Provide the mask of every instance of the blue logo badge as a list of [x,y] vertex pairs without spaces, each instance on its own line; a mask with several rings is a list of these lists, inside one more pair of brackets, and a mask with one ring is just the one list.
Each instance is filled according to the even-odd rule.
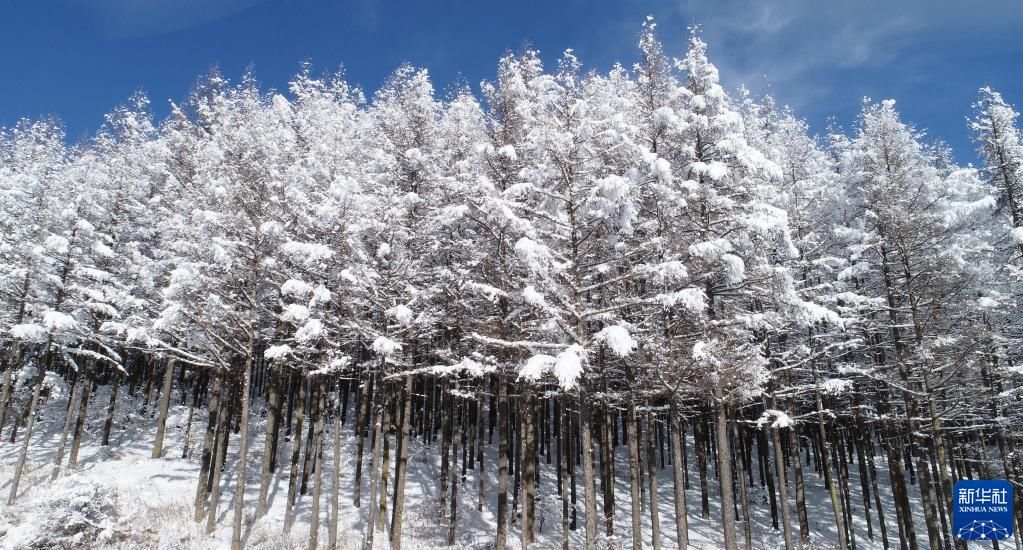
[[962,480],[955,483],[953,493],[953,532],[959,540],[1002,540],[1010,538],[1013,533],[1014,514],[1013,509],[1013,487],[1006,480]]

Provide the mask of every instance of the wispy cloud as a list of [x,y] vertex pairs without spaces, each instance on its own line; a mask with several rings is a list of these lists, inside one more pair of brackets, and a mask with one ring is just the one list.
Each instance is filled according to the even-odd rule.
[[108,36],[114,38],[122,38],[157,35],[189,28],[209,23],[241,12],[266,0],[79,0],[84,8],[93,14],[100,29]]
[[913,71],[913,66],[906,58],[907,51],[922,41],[940,37],[944,40],[982,40],[984,33],[1018,26],[1023,20],[1019,0],[979,0],[975,2],[936,2],[929,0],[860,0],[856,1],[778,0],[683,0],[673,15],[700,24],[725,79],[732,84],[743,83],[760,92],[769,87],[783,99],[797,107],[828,93],[828,85],[818,76],[827,70],[832,76],[828,81],[839,82],[833,76],[835,71],[850,71],[883,67],[894,62],[906,63],[906,71]]

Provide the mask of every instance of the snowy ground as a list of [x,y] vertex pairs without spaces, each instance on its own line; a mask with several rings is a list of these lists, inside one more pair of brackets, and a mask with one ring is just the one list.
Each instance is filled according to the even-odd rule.
[[[229,547],[236,450],[229,452],[216,530],[210,535],[192,519],[200,447],[206,419],[197,413],[194,419],[190,459],[180,459],[188,408],[174,406],[168,424],[164,459],[150,459],[155,421],[137,416],[135,401],[123,398],[109,448],[98,446],[108,396],[102,388],[90,404],[90,418],[76,471],[51,482],[52,458],[60,439],[66,400],[47,402],[33,436],[28,465],[16,505],[0,507],[0,548],[92,547],[194,549]],[[271,486],[269,515],[255,523],[252,518],[258,494],[263,437],[251,437],[246,496],[248,526],[243,537],[248,548],[308,548],[311,493],[299,499],[295,524],[290,534],[283,534],[283,518],[288,485],[287,468],[279,468]],[[411,448],[403,548],[444,547],[447,533],[437,499],[440,475],[437,450],[415,442]],[[491,498],[480,513],[476,508],[478,479],[471,469],[460,493],[458,548],[492,548],[496,499],[496,443],[487,449],[487,493]],[[369,499],[360,510],[352,505],[355,448],[350,426],[343,429],[339,548],[359,548]],[[837,539],[829,499],[817,474],[804,467],[809,518],[816,548],[833,548]],[[560,548],[560,510],[553,468],[542,468],[544,476],[538,487],[537,548]],[[716,481],[711,480],[711,516],[707,521],[699,517],[698,473],[692,472],[693,487],[688,493],[691,547],[709,549],[721,547],[721,538]],[[618,453],[616,534],[608,543],[617,549],[631,545],[627,454],[623,445]],[[766,549],[781,547],[782,533],[771,528],[767,495],[756,486],[751,489],[753,547]],[[661,470],[658,495],[663,548],[675,548],[671,470]],[[851,468],[857,548],[882,548],[873,510],[875,540],[868,541],[856,468]],[[21,441],[16,444],[0,441],[0,490],[6,499]],[[877,457],[879,478],[891,543],[897,548],[898,536],[883,457]],[[326,548],[330,477],[325,475],[319,541]],[[579,487],[579,529],[572,534],[572,548],[583,548],[582,491]],[[914,506],[921,549],[927,545],[920,506]],[[325,448],[325,474],[329,472],[332,448],[329,436]],[[258,413],[253,418],[251,434],[264,433]],[[510,532],[510,546],[518,547],[517,523]],[[644,513],[644,535],[649,543],[649,514]],[[794,502],[791,498],[793,530],[798,534]],[[379,535],[377,547],[383,547],[386,535]],[[282,464],[291,453],[281,449]],[[696,458],[690,455],[689,466],[695,468]],[[368,482],[362,494],[368,496]]]

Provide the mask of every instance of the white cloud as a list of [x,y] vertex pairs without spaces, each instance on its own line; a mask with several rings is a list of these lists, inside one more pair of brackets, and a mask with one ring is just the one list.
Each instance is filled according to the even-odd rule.
[[103,32],[112,37],[121,38],[157,35],[199,26],[236,14],[265,1],[261,0],[79,0],[84,8],[93,13]]
[[688,0],[678,4],[675,15],[699,24],[711,50],[711,58],[719,67],[726,85],[744,84],[758,92],[772,91],[783,101],[797,107],[829,92],[829,85],[816,78],[819,71],[846,71],[883,66],[898,61],[912,70],[912,61],[905,57],[909,48],[930,41],[936,41],[944,47],[965,47],[962,42],[981,41],[994,30],[1011,28],[1023,22],[1023,11],[1016,0],[980,0],[976,2],[935,2],[928,0],[840,0],[825,2],[813,0]]

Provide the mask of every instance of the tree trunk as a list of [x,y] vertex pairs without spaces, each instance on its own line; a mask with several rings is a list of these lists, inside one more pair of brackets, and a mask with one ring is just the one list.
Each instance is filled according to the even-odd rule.
[[509,417],[509,412],[506,376],[502,373],[498,375],[498,402],[500,427],[499,432],[498,467],[497,525],[495,545],[496,550],[505,550],[507,545],[508,527],[508,480],[509,458],[509,431],[511,424]]
[[384,403],[380,399],[374,405],[373,444],[371,456],[370,485],[370,499],[365,538],[365,550],[372,550],[376,525],[376,518],[378,511],[378,493],[380,480],[379,475],[384,435],[382,431]]
[[452,404],[453,399],[448,390],[448,381],[445,379],[442,386],[440,411],[441,421],[441,434],[442,438],[441,449],[440,496],[440,515],[442,519],[446,512],[449,489],[448,485],[450,477],[450,451],[452,435]]
[[[302,438],[302,430],[304,422],[306,397],[308,381],[302,372],[297,377],[298,382],[297,415],[295,422],[288,491],[285,513],[284,532],[289,533],[294,520],[293,515],[294,506],[297,496],[300,475],[299,466],[301,456]],[[358,484],[355,489],[358,491]]]
[[226,409],[219,419],[217,431],[218,442],[214,451],[215,463],[210,478],[210,499],[207,517],[206,533],[209,534],[213,532],[218,519],[217,512],[221,490],[221,481],[226,455],[227,446],[230,438],[229,434],[235,407],[236,390],[230,389],[228,393],[227,405]]
[[794,426],[789,429],[789,452],[793,468],[793,473],[795,489],[796,509],[800,533],[800,547],[806,547],[810,542],[810,534],[806,506],[805,488],[802,470],[802,459],[800,453],[798,428]]
[[684,476],[683,441],[685,434],[681,428],[681,423],[677,406],[673,400],[670,413],[669,435],[672,454],[672,460],[674,499],[676,527],[676,541],[677,547],[684,550],[688,547],[688,516]]
[[772,444],[774,451],[775,468],[778,484],[781,508],[781,516],[786,550],[794,550],[788,496],[788,487],[786,477],[786,471],[784,457],[782,447],[782,440],[780,436],[780,429],[776,427],[771,427],[771,434]]
[[567,397],[563,397],[560,401],[559,420],[560,420],[558,442],[558,456],[560,479],[559,487],[562,506],[562,550],[568,550],[570,534],[569,481],[569,470],[571,427],[570,414]]
[[476,427],[477,433],[475,438],[477,458],[477,471],[478,487],[477,510],[482,512],[485,498],[484,434],[485,428],[483,397],[481,396],[477,403],[476,410]]
[[[934,465],[937,471],[937,480],[941,489],[939,503],[947,503],[951,505],[953,497],[953,481],[950,476],[947,454],[942,433],[942,425],[939,411],[935,398],[935,391],[930,385],[928,376],[924,373],[923,380],[928,402],[929,412],[931,417],[932,437],[932,448],[936,459]],[[965,548],[965,544],[954,537],[956,548]],[[945,520],[944,505],[942,505],[942,525],[947,527]],[[942,532],[948,536],[949,531],[946,527]]]
[[609,407],[605,406],[603,410],[602,423],[601,456],[603,502],[603,510],[606,534],[610,536],[614,534],[615,488],[614,458],[615,454],[613,440],[613,418]]
[[[241,381],[239,454],[237,472],[236,490],[234,504],[233,532],[232,537],[232,550],[241,550],[242,545],[241,540],[244,521],[244,495],[246,480],[246,470],[247,462],[250,391],[254,351],[250,351],[249,355],[246,359]],[[250,340],[249,350],[255,349],[255,343]]]
[[[323,387],[318,392],[319,414],[316,420],[316,431],[314,449],[315,458],[312,469],[313,483],[313,500],[311,508],[309,550],[316,550],[318,545],[318,539],[320,520],[320,504],[322,493],[322,463],[321,459],[324,435],[324,425],[323,414],[325,403]],[[316,384],[322,384],[318,380]]]
[[731,451],[729,445],[729,439],[728,418],[726,406],[722,403],[717,403],[716,408],[717,452],[721,501],[722,526],[724,538],[724,550],[737,550],[736,531],[735,502],[732,469],[731,462]]
[[408,444],[403,439],[401,430],[405,421],[404,398],[406,388],[404,384],[399,385],[394,383],[394,396],[397,400],[394,406],[394,414],[398,420],[392,424],[395,430],[395,448],[394,469],[395,489],[392,493],[391,500],[391,517],[385,520],[389,540],[393,533],[394,515],[394,511],[397,504],[397,486],[400,475],[401,463],[401,457],[403,450],[403,445]]
[[270,449],[269,470],[270,474],[276,474],[278,465],[280,443],[282,438],[281,435],[281,428],[285,420],[285,407],[286,397],[291,390],[288,384],[290,377],[284,373],[284,369],[280,368],[273,376],[272,384],[276,385],[275,390],[277,394],[276,404],[272,413],[273,420],[267,427],[273,431],[272,445]]
[[521,454],[522,486],[522,546],[524,550],[534,541],[535,505],[536,457],[535,419],[536,399],[531,388],[527,386],[522,389],[522,396],[520,400],[522,416],[522,432],[523,450]]
[[8,505],[12,505],[16,502],[17,492],[27,459],[28,448],[34,426],[37,406],[41,392],[45,370],[43,365],[49,365],[51,358],[51,353],[47,345],[46,358],[39,368],[38,372],[35,376],[32,398],[28,410],[28,418],[23,441],[15,471],[8,499]]
[[160,406],[157,426],[157,430],[151,456],[154,459],[161,458],[166,430],[166,424],[170,403],[173,378],[175,367],[175,360],[169,359],[164,369],[164,374],[161,389]]
[[652,545],[654,550],[660,550],[661,546],[659,515],[657,493],[657,473],[654,418],[651,413],[647,413],[646,418],[646,429],[647,457],[649,492],[651,525]]
[[387,510],[389,475],[390,453],[390,430],[392,423],[392,384],[389,382],[384,385],[382,426],[380,434],[382,438],[382,453],[380,469],[379,508],[377,519],[377,530],[383,532],[388,529],[388,517]]
[[832,434],[836,451],[834,454],[834,466],[840,489],[840,497],[843,504],[843,509],[848,545],[851,550],[856,550],[856,545],[855,532],[853,528],[851,493],[850,492],[848,480],[848,464],[851,459],[848,456],[845,449],[845,438],[841,432],[837,427],[833,427]]
[[900,445],[893,440],[899,437],[895,429],[890,426],[887,431],[888,439],[884,445],[888,454],[888,464],[889,476],[896,507],[897,524],[899,531],[900,549],[905,550],[917,550],[917,544],[911,507],[908,498],[904,472],[901,456]]
[[838,487],[832,475],[829,458],[829,443],[827,439],[824,424],[824,410],[819,386],[817,382],[817,372],[815,363],[811,362],[813,374],[814,390],[816,405],[818,430],[820,449],[822,455],[821,462],[826,485],[829,491],[830,498],[839,540],[839,550],[844,550],[848,548],[846,537],[844,512],[838,494]]
[[701,518],[706,519],[710,519],[708,471],[707,473],[708,461],[707,452],[709,435],[705,417],[701,414],[693,424],[698,467],[700,479],[701,493]]
[[[335,412],[333,428],[333,443],[332,464],[330,521],[328,529],[328,548],[332,550],[337,548],[339,512],[341,457],[341,430],[343,414],[347,399],[343,400],[339,394],[337,402],[337,408]],[[340,383],[338,387],[340,393]]]
[[877,473],[874,459],[873,444],[866,435],[863,442],[868,443],[865,453],[867,460],[867,468],[870,479],[873,492],[875,505],[883,548],[885,550],[889,550],[889,543],[887,535],[887,528],[885,522],[882,504],[877,482]]
[[264,452],[260,481],[260,489],[257,506],[256,519],[261,518],[266,514],[268,494],[271,480],[271,466],[274,461],[279,425],[280,382],[281,368],[275,361],[270,370],[269,377],[268,414],[265,437]]
[[402,533],[405,499],[405,492],[410,441],[411,421],[411,411],[413,384],[412,375],[406,375],[404,388],[402,392],[402,405],[400,436],[401,440],[398,450],[395,477],[395,494],[390,534],[391,545],[393,550],[400,550]]
[[200,522],[205,514],[208,481],[213,460],[213,451],[218,425],[218,412],[222,388],[223,376],[216,372],[209,405],[208,423],[202,451],[200,474],[195,500],[195,508],[194,521]]
[[[752,550],[752,538],[750,520],[748,496],[747,483],[747,474],[751,475],[751,461],[747,460],[746,447],[747,440],[739,430],[738,425],[732,422],[732,431],[735,443],[739,446],[735,453],[735,460],[738,470],[736,476],[739,483],[739,500],[742,516],[744,540],[746,550]],[[723,460],[731,460],[730,456]],[[750,477],[750,483],[752,486],[752,477]],[[724,472],[720,473],[723,477]]]
[[153,377],[150,371],[152,364],[152,360],[144,360],[143,373],[146,383],[144,390],[144,397],[140,414],[143,416],[147,416],[152,395],[153,383]]
[[583,396],[580,400],[580,435],[581,453],[585,493],[585,536],[587,548],[595,548],[598,534],[597,509],[597,500],[594,465],[594,448],[592,436],[590,400]]
[[190,441],[192,434],[193,420],[196,400],[193,395],[193,402],[190,404],[186,424],[186,429],[183,438],[183,442],[181,458],[186,459],[188,458],[190,450]]
[[90,372],[88,368],[85,368],[82,373],[82,379],[81,400],[79,406],[79,411],[74,430],[67,469],[68,473],[74,471],[77,467],[77,461],[82,439],[84,434],[85,424],[87,418],[89,401],[92,384],[89,376]]
[[871,509],[870,492],[870,478],[866,463],[864,448],[865,443],[864,430],[862,424],[862,419],[857,411],[856,416],[855,434],[851,443],[856,447],[857,459],[863,502],[864,519],[867,526],[868,538],[874,540],[870,509]]
[[[460,474],[457,466],[459,439],[459,435],[461,423],[455,416],[455,412],[459,409],[460,405],[454,403],[449,408],[449,414],[452,418],[447,422],[455,426],[450,429],[454,432],[449,436],[451,443],[451,460],[452,462],[450,470],[450,507],[448,519],[449,520],[447,542],[449,546],[455,544],[457,531],[458,489]],[[526,550],[527,546],[526,538],[524,533],[523,538],[523,550]],[[453,402],[457,399],[453,396],[449,396],[448,399]]]
[[320,389],[315,379],[312,375],[309,381],[310,386],[309,405],[309,421],[306,430],[306,440],[305,449],[302,462],[302,473],[299,494],[303,496],[307,494],[308,490],[308,482],[312,469],[315,458],[314,446],[316,423],[320,413],[318,396]]
[[[921,441],[917,450],[917,469],[924,508],[930,548],[943,548],[942,530],[939,524],[937,498],[931,478],[926,449],[926,441]],[[918,433],[919,422],[911,422],[911,425],[916,425],[913,429],[914,433]]]
[[59,475],[63,460],[66,445],[75,410],[74,405],[78,399],[78,395],[81,387],[83,378],[80,372],[76,372],[75,382],[69,399],[65,417],[65,421],[59,445],[54,460],[54,464],[51,476],[51,481],[56,480]]
[[639,426],[634,401],[630,400],[627,412],[628,417],[627,424],[627,442],[629,457],[632,534],[632,550],[642,550],[643,545],[642,538],[642,514],[639,439]]
[[756,435],[758,462],[759,469],[762,471],[762,485],[765,480],[766,483],[772,518],[772,529],[779,530],[779,510],[778,501],[775,483],[775,477],[776,471],[771,466],[770,452],[768,442],[768,434],[764,431],[758,430]]
[[[0,380],[0,432],[2,432],[11,398],[14,381],[15,363],[12,358],[4,370],[2,382]],[[14,357],[13,349],[14,345],[12,343],[12,352],[9,353],[8,357]]]
[[513,400],[509,407],[510,411],[515,411],[510,414],[512,426],[509,430],[510,444],[512,450],[509,463],[510,475],[512,479],[511,490],[511,495],[512,501],[510,509],[510,516],[511,524],[515,525],[518,520],[520,515],[519,508],[519,503],[521,484],[521,461],[522,447],[521,416],[518,411],[518,400]]
[[115,372],[111,378],[111,393],[106,415],[101,441],[101,446],[108,446],[110,439],[116,407],[116,401],[118,394],[121,377],[120,372]]
[[364,451],[368,428],[371,400],[375,397],[374,386],[375,375],[371,373],[367,376],[367,380],[363,384],[365,389],[360,392],[359,401],[359,412],[356,424],[356,432],[357,444],[353,503],[356,508],[361,507],[361,498],[362,476]]

